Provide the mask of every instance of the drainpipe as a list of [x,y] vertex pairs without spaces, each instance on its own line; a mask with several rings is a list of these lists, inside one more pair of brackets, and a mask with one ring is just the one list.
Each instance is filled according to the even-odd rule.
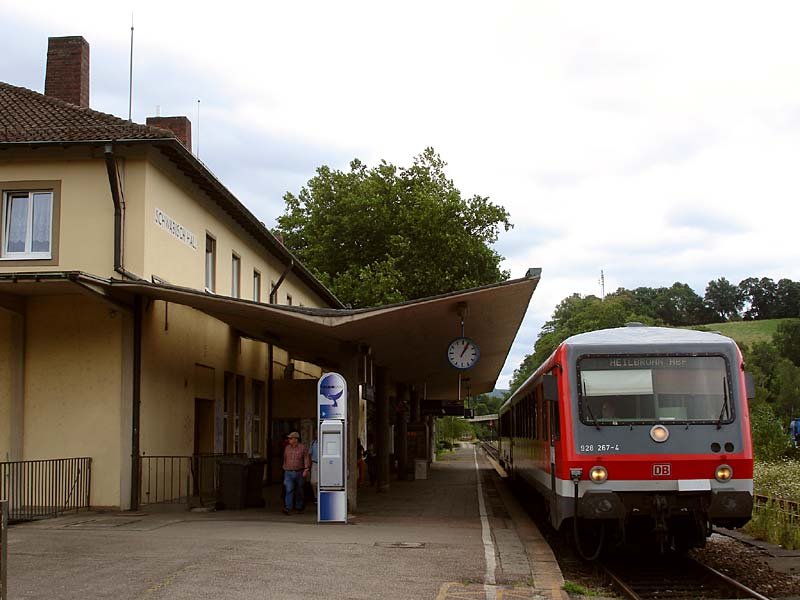
[[112,144],[105,144],[104,153],[112,200],[114,205],[114,270],[124,277],[135,280],[140,280],[140,277],[127,271],[124,267],[124,258],[123,254],[124,244],[124,215],[125,209],[124,196],[119,177],[117,163]]
[[[130,508],[135,511],[139,509],[140,489],[140,412],[141,390],[142,304],[140,296],[135,296],[133,310],[133,364],[131,432],[131,489]],[[124,239],[123,232],[125,204],[119,176],[117,163],[112,144],[105,144],[104,153],[112,200],[114,205],[114,270],[126,278],[136,280],[142,280],[136,275],[124,269],[123,258]]]
[[[272,439],[274,382],[273,366],[274,356],[274,345],[269,342],[268,349],[267,395],[268,393],[267,406],[267,429],[268,433],[267,438],[267,477],[270,484],[273,482],[273,444],[274,440]],[[278,289],[286,277],[294,266],[294,261],[292,258],[289,263],[270,292],[269,299],[270,304],[276,304]]]

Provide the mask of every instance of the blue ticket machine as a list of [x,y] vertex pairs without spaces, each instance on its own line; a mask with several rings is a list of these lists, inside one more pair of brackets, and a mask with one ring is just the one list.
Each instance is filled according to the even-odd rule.
[[324,373],[318,383],[318,400],[317,404],[318,426],[318,466],[319,470],[317,486],[317,512],[318,522],[347,522],[347,385],[344,377],[337,373]]

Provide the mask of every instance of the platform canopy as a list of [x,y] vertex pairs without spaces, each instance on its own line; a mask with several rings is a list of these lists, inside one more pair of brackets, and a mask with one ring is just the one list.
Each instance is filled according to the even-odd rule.
[[[37,274],[35,283],[27,279],[0,279],[0,294],[48,293],[46,288],[61,289],[69,282],[74,289],[99,294],[110,301],[130,305],[135,296],[192,307],[226,323],[245,337],[274,344],[290,352],[292,357],[333,369],[340,365],[344,354],[356,344],[370,347],[376,365],[387,368],[392,379],[416,385],[428,400],[450,400],[459,398],[459,372],[462,379],[461,397],[465,396],[467,387],[472,395],[490,392],[494,387],[540,278],[541,269],[530,269],[524,278],[397,304],[367,309],[319,309],[266,304],[223,296],[171,285],[140,280],[106,280],[79,273]],[[446,356],[448,344],[462,333],[462,317],[464,322],[464,334],[480,347],[480,359],[471,370],[460,371],[449,365]]]

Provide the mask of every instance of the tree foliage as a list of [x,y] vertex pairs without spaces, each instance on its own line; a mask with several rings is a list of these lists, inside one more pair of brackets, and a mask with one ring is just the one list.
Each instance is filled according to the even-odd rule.
[[446,164],[432,148],[428,148],[407,167],[397,167],[384,161],[371,169],[355,158],[346,173],[323,165],[297,196],[287,192],[284,212],[278,219],[277,231],[286,244],[344,303],[362,307],[393,303],[497,282],[509,278],[509,273],[498,268],[502,257],[490,247],[497,239],[501,227],[507,230],[511,227],[507,210],[482,196],[464,198],[444,171]]

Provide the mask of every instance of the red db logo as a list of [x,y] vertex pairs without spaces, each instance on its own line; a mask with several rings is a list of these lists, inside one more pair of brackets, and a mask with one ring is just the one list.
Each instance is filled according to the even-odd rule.
[[671,464],[653,464],[652,473],[654,477],[667,477],[671,476]]

